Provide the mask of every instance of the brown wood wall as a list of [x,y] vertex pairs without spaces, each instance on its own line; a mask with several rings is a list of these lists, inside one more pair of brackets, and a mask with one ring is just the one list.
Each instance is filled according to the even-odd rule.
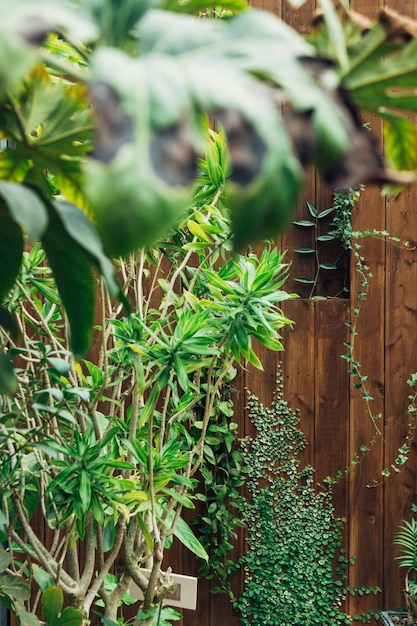
[[[350,571],[350,585],[379,585],[383,591],[376,597],[350,598],[348,608],[351,613],[372,609],[392,609],[402,605],[402,573],[396,568],[392,539],[398,523],[404,518],[410,518],[411,504],[416,501],[416,443],[412,445],[409,461],[402,471],[386,479],[382,478],[381,471],[393,462],[409,430],[407,412],[409,388],[406,381],[417,368],[416,340],[417,336],[417,251],[405,250],[380,240],[362,240],[362,253],[373,274],[369,295],[361,313],[355,358],[362,364],[362,373],[368,376],[368,388],[373,398],[371,411],[383,414],[378,424],[382,434],[374,443],[364,459],[334,487],[334,503],[337,514],[347,519],[345,535],[346,547],[358,559]],[[285,311],[295,322],[294,330],[284,331],[285,352],[279,355],[263,353],[264,372],[245,372],[240,385],[258,395],[266,405],[273,395],[278,359],[283,363],[285,398],[292,408],[300,408],[302,417],[301,425],[309,442],[304,460],[315,467],[318,481],[349,466],[349,461],[362,445],[370,445],[376,433],[360,393],[353,389],[346,362],[340,356],[346,351],[342,343],[348,339],[347,323],[352,317],[360,280],[351,266],[351,297],[311,301],[297,284],[290,281],[286,288],[297,290],[304,298],[287,303]],[[380,229],[417,244],[417,188],[415,184],[397,198],[384,200],[378,188],[367,188],[354,212],[354,229]],[[183,626],[239,626],[239,620],[234,616],[227,598],[208,593],[210,584],[203,580],[199,585],[197,612],[185,611]],[[316,3],[310,0],[299,10],[292,10],[286,0],[253,0],[252,5],[274,12],[302,33],[307,33]],[[280,242],[292,261],[292,276],[314,274],[311,260],[294,253],[295,247],[311,245],[312,232],[293,227]],[[322,210],[330,205],[331,192],[311,172],[306,182],[305,199]],[[381,0],[351,0],[351,8],[374,18],[385,3]],[[388,6],[412,17],[417,17],[417,3],[412,0],[392,0]],[[195,574],[196,565],[192,557],[179,552],[172,561],[186,574]],[[242,435],[250,430],[241,393],[236,405],[236,416]],[[299,207],[298,216],[307,217],[304,200]],[[369,120],[375,133],[380,131],[376,120]],[[242,537],[240,551],[244,548]]]

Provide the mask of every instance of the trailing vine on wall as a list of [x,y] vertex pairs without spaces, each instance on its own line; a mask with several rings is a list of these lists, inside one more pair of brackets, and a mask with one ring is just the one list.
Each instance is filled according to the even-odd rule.
[[266,624],[270,626],[313,626],[350,624],[352,619],[367,623],[373,612],[350,616],[344,612],[343,603],[347,595],[378,593],[378,587],[350,588],[347,584],[346,568],[356,560],[348,556],[343,549],[343,520],[336,517],[332,502],[331,487],[317,492],[314,482],[314,469],[310,466],[300,467],[299,453],[306,447],[305,436],[299,428],[299,412],[293,412],[283,398],[282,374],[278,372],[276,393],[271,408],[264,407],[255,396],[251,395],[248,402],[249,416],[258,434],[253,438],[246,438],[242,446],[244,462],[248,468],[247,496],[240,499],[240,512],[246,524],[248,551],[237,564],[245,568],[246,574],[244,591],[233,605],[243,625]]
[[[311,254],[315,259],[315,278],[295,277],[295,281],[311,285],[309,298],[320,299],[351,294],[348,274],[349,258],[359,278],[359,291],[355,294],[356,304],[353,308],[352,318],[347,324],[349,331],[348,341],[344,345],[347,351],[341,355],[348,365],[348,373],[351,377],[353,386],[362,396],[367,413],[374,427],[374,435],[368,443],[364,443],[353,455],[347,467],[337,472],[335,476],[327,476],[324,482],[331,484],[335,483],[360,463],[369,451],[383,435],[380,426],[382,414],[374,412],[372,408],[373,398],[368,387],[368,378],[363,372],[361,364],[354,356],[358,333],[357,329],[360,316],[368,295],[373,274],[363,254],[361,241],[370,238],[377,238],[397,246],[410,250],[410,244],[384,230],[370,229],[363,231],[354,230],[351,221],[352,209],[359,199],[363,188],[347,189],[334,192],[332,206],[321,211],[309,203],[306,204],[311,217],[293,222],[299,227],[315,230],[315,248],[299,248],[294,251],[300,254]],[[382,478],[401,471],[401,467],[406,463],[417,426],[417,373],[411,375],[407,383],[412,389],[408,397],[409,403],[407,411],[408,417],[407,433],[403,444],[399,447],[397,457],[381,471]],[[318,294],[319,278],[322,272],[341,268],[345,270],[345,277],[342,290],[335,294]],[[322,254],[321,247],[327,242],[333,242],[336,240],[340,241],[342,251],[338,253],[338,257],[333,264],[320,262]],[[321,222],[332,213],[332,219],[327,233],[320,232],[319,227]],[[369,486],[377,486],[382,480],[375,478]]]

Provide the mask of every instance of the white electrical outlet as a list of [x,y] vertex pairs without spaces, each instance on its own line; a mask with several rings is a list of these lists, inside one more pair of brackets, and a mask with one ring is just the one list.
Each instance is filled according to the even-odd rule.
[[[164,598],[163,603],[171,606],[188,609],[195,610],[197,602],[197,578],[188,576],[171,573],[170,576],[172,580],[176,583],[176,587],[173,592]],[[130,584],[130,593],[132,597],[139,600],[143,600],[143,594],[139,587],[133,582]],[[148,579],[150,575],[150,570],[144,568],[140,570]]]

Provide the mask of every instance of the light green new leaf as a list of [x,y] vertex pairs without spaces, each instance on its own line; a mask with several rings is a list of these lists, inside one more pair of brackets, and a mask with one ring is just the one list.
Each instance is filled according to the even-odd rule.
[[[186,13],[194,15],[198,14],[200,12],[206,12],[208,7],[206,0],[165,0],[160,8],[178,13]],[[230,11],[237,12],[247,9],[249,4],[244,0],[222,0],[221,9]]]

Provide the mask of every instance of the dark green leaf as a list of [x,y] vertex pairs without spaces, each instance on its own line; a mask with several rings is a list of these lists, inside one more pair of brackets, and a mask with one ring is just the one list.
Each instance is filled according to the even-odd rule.
[[94,320],[95,292],[95,286],[92,272],[90,256],[68,233],[56,211],[51,207],[49,212],[50,216],[48,227],[43,236],[43,243],[51,267],[53,271],[58,290],[67,314],[71,332],[71,347],[76,357],[85,353],[90,345]]
[[305,284],[314,284],[314,279],[307,277],[295,277],[295,281]]
[[322,269],[327,270],[334,270],[338,269],[338,266],[334,264],[328,263],[321,263],[319,267]]
[[0,203],[0,218],[2,226],[0,230],[0,304],[8,294],[14,283],[16,277],[19,271],[23,250],[23,238],[21,229],[14,219],[13,219],[3,203]]
[[0,181],[0,194],[6,203],[12,218],[20,227],[23,233],[27,235],[29,240],[33,241],[40,238],[47,226],[48,216],[45,205],[33,190],[21,184],[3,181]]
[[96,228],[83,212],[74,205],[67,202],[56,202],[54,206],[65,229],[70,237],[82,247],[86,253],[90,255],[94,263],[105,279],[109,292],[112,297],[116,297],[120,292],[120,287],[117,281],[114,267],[112,262],[103,250],[103,245]]
[[61,589],[57,587],[48,587],[44,592],[42,596],[43,606],[42,610],[46,621],[48,625],[52,626],[58,623],[58,617],[62,610],[63,604],[63,593]]
[[302,254],[312,254],[316,252],[315,248],[305,247],[303,248],[297,248],[296,247],[295,252]]
[[7,354],[2,350],[0,350],[0,395],[8,395],[12,394],[16,392],[18,388],[18,382],[16,377],[14,373],[12,364]]
[[308,220],[304,219],[306,220],[301,220],[295,221],[292,223],[298,226],[305,227],[315,227],[315,222]]

